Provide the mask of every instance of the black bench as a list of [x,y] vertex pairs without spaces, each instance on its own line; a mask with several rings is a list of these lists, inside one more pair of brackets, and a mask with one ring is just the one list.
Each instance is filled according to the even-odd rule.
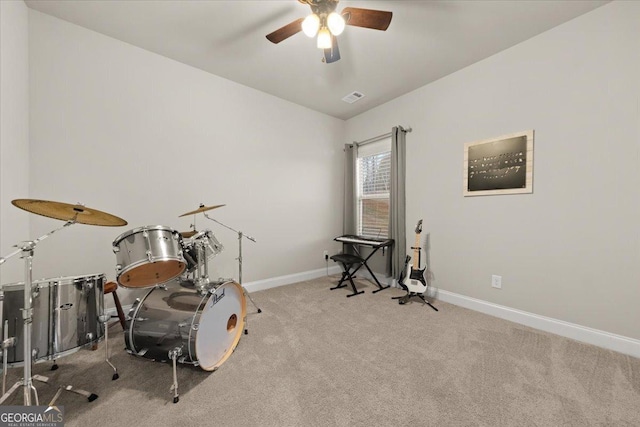
[[359,256],[350,254],[337,254],[330,257],[332,260],[341,264],[343,269],[342,277],[335,287],[329,288],[332,290],[348,286],[345,282],[347,278],[351,284],[353,291],[353,293],[346,295],[349,297],[364,293],[364,291],[358,291],[353,280],[353,273],[366,261]]

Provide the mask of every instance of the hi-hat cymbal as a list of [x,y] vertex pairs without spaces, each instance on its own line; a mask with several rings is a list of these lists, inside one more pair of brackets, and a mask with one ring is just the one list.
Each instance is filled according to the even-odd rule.
[[51,201],[31,199],[17,199],[10,202],[15,206],[26,211],[51,218],[67,221],[75,220],[75,222],[88,225],[107,226],[122,226],[127,225],[127,221],[120,218],[104,212],[86,207],[80,204],[75,205],[64,203]]
[[196,231],[188,231],[184,232],[180,232],[180,233],[183,238],[189,238],[193,236],[199,232]]
[[214,209],[225,206],[227,206],[223,204],[221,205],[205,206],[201,204],[199,208],[193,211],[180,215],[179,217],[181,217],[185,216],[199,213]]

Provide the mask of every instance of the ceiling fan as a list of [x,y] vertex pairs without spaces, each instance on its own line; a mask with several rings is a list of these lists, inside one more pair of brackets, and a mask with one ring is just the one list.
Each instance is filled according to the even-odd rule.
[[340,35],[347,24],[348,25],[385,31],[388,27],[392,18],[392,12],[368,9],[345,7],[340,14],[335,11],[339,0],[298,0],[299,2],[310,6],[312,13],[305,18],[300,18],[280,28],[265,37],[275,45],[301,31],[311,38],[317,36],[317,47],[323,49],[324,55],[323,60],[327,63],[331,63],[340,59],[340,55],[336,36]]

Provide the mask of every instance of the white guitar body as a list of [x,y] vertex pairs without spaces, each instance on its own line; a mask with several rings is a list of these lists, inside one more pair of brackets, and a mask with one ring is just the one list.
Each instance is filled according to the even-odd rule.
[[406,279],[403,284],[407,287],[409,293],[423,294],[427,289],[427,284],[424,275],[426,269],[426,265],[422,269],[420,264],[426,264],[421,258],[420,253],[421,246],[420,245],[420,236],[422,229],[422,220],[419,220],[415,230],[416,234],[414,246],[411,248],[414,250],[413,261],[417,264],[412,263],[408,264],[404,276]]
[[[405,282],[405,286],[407,286],[408,291],[419,294],[423,294],[427,290],[427,286],[426,282],[424,278],[424,269],[414,269],[413,265],[409,265],[408,271],[410,278]],[[415,279],[410,277],[416,277]]]

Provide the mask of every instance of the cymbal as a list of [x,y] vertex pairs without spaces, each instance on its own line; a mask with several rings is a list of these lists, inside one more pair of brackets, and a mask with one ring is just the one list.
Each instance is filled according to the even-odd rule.
[[181,236],[184,238],[189,238],[193,236],[199,232],[196,231],[187,231],[183,232],[180,232]]
[[64,203],[51,201],[31,199],[17,199],[10,202],[15,206],[29,212],[55,219],[67,221],[75,220],[75,222],[88,225],[107,226],[122,226],[127,225],[127,221],[120,218],[104,212],[86,207],[80,204],[75,205]]
[[199,208],[193,211],[180,215],[179,217],[187,216],[188,215],[195,214],[203,212],[221,207],[226,206],[225,204],[219,205],[209,206],[205,206],[201,204]]

